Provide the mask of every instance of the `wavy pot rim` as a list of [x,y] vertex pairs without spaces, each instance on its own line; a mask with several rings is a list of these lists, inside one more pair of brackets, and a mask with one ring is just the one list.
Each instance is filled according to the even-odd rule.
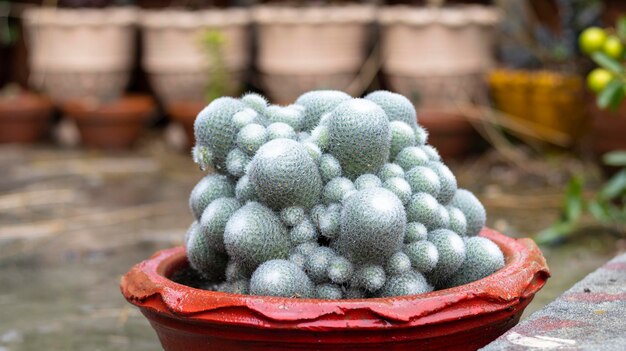
[[423,294],[388,298],[376,298],[345,300],[302,299],[232,294],[197,289],[173,282],[166,277],[187,265],[184,246],[157,251],[151,258],[136,265],[122,277],[120,286],[122,294],[132,305],[175,319],[184,319],[191,322],[228,324],[258,328],[284,329],[319,328],[326,330],[401,328],[428,325],[467,318],[514,308],[521,300],[531,297],[542,288],[550,274],[546,261],[536,244],[530,239],[513,239],[488,228],[484,228],[480,235],[494,241],[503,251],[506,261],[504,267],[486,278],[457,287]]

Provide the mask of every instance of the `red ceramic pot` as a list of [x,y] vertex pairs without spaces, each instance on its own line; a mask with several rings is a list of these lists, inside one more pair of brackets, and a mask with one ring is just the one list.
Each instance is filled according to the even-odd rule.
[[506,266],[489,277],[463,286],[419,295],[387,298],[348,300],[327,300],[280,298],[231,294],[194,289],[174,282],[168,278],[175,272],[188,266],[183,247],[159,251],[152,258],[137,265],[121,279],[121,291],[129,302],[139,307],[155,329],[165,351],[219,350],[465,350],[474,350],[485,345],[515,325],[535,294],[545,283],[549,273],[545,260],[534,242],[529,239],[512,239],[489,229],[484,229],[481,235],[494,241],[502,250],[506,258]]
[[29,143],[34,142],[40,139],[49,131],[52,118],[53,106],[49,99],[32,93],[25,92],[17,95],[4,98],[0,98],[0,143]]
[[131,147],[139,137],[147,121],[153,112],[155,107],[153,100],[149,96],[139,95],[129,95],[112,102],[102,103],[89,100],[74,100],[64,103],[62,107],[64,114],[75,121],[81,136],[83,144],[89,147],[107,149],[123,149]]

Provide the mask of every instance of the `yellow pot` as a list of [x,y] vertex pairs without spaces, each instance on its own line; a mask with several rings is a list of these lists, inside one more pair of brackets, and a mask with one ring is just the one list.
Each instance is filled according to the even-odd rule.
[[495,105],[501,111],[520,121],[531,122],[526,124],[539,138],[545,137],[547,139],[556,132],[567,136],[572,144],[588,130],[589,118],[586,110],[582,78],[576,76],[547,71],[501,70],[495,70],[490,74],[489,79],[490,86]]

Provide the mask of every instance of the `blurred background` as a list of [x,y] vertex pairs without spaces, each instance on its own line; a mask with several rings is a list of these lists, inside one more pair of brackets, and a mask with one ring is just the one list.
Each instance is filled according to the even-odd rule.
[[158,249],[179,245],[192,218],[186,203],[191,189],[205,174],[192,162],[193,122],[198,112],[216,97],[257,91],[276,104],[290,104],[306,90],[337,89],[358,97],[380,88],[400,93],[415,102],[419,120],[462,186],[475,192],[488,209],[488,225],[513,237],[532,237],[540,243],[554,275],[525,313],[537,310],[613,256],[626,250],[626,153],[626,126],[624,52],[626,2],[618,0],[351,1],[157,0],[76,0],[0,1],[0,311],[0,350],[156,350],[160,345],[147,321],[124,301],[118,289],[120,275]]

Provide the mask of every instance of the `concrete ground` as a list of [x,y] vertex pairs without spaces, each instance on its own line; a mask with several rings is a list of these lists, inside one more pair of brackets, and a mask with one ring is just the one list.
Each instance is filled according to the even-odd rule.
[[626,350],[626,254],[622,254],[604,265],[568,290],[556,300],[541,310],[535,313],[482,350],[484,351],[517,350],[610,350],[620,351]]

